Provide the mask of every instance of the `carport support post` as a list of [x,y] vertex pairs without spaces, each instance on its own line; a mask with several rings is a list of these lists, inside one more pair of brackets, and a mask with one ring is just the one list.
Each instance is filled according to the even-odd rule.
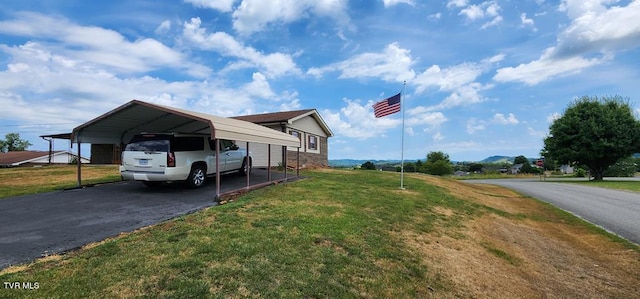
[[247,168],[246,179],[246,189],[249,190],[250,182],[250,176],[251,170],[250,172],[251,165],[249,155],[249,143],[247,140],[246,145],[246,154],[245,158]]
[[220,199],[220,172],[219,167],[220,139],[215,139],[215,153],[216,173],[216,199]]
[[299,177],[300,165],[300,147],[298,147],[297,150],[297,162],[296,173],[296,177]]
[[283,163],[284,167],[284,181],[288,180],[287,179],[287,148],[286,146],[282,146],[282,147],[284,154],[284,159]]
[[81,144],[79,139],[78,138],[77,145],[77,186],[80,187],[82,186],[81,175]]
[[268,144],[268,156],[267,161],[268,165],[267,166],[267,172],[268,182],[271,182],[271,144]]

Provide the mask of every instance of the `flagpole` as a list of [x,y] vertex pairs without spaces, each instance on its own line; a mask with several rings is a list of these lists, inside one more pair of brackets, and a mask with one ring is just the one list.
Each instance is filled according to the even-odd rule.
[[404,150],[405,118],[404,113],[405,109],[403,101],[406,84],[406,81],[403,82],[403,87],[401,92],[401,96],[400,103],[402,111],[402,123],[401,152],[401,177],[400,188],[401,190],[405,189],[404,186],[403,182],[404,178]]

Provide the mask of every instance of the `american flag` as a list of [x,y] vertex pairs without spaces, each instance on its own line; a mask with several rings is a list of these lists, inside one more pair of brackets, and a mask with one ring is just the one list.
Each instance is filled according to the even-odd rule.
[[401,93],[398,94],[381,101],[373,105],[375,118],[379,118],[382,117],[399,112],[401,108]]

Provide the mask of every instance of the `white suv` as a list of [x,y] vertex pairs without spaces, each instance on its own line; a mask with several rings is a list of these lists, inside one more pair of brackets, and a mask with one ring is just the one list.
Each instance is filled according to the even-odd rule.
[[[141,181],[147,186],[151,187],[163,182],[180,181],[186,181],[189,186],[193,188],[201,187],[205,183],[207,176],[216,173],[215,140],[211,140],[208,135],[164,133],[143,134],[135,135],[122,152],[122,164],[119,169],[123,179]],[[251,157],[247,158],[246,149],[241,149],[230,140],[220,140],[221,147],[219,161],[221,173],[237,172],[241,175],[247,175],[251,169]]]

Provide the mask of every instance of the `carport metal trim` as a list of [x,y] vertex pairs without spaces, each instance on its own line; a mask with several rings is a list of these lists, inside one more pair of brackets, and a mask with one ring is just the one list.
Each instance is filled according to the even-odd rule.
[[[204,125],[194,129],[188,130],[184,129],[175,131],[182,133],[209,133],[212,140],[224,139],[249,142],[280,145],[284,148],[289,147],[301,148],[301,140],[291,135],[249,122],[161,105],[135,100],[126,103],[73,129],[71,136],[71,142],[76,142],[78,146],[78,154],[80,154],[80,143],[109,142],[113,144],[124,143],[125,136],[140,133],[146,128],[151,132],[164,132],[164,130],[153,130],[154,126],[162,125],[162,119],[172,115],[202,123]],[[220,177],[218,160],[216,164],[216,177],[217,183],[216,198],[220,198],[220,189],[219,185]],[[81,163],[78,163],[78,186],[81,186]],[[181,125],[170,127],[177,129],[191,122],[180,121]],[[129,115],[134,108],[140,111],[134,115]],[[153,112],[164,112],[165,114],[159,114]],[[219,154],[217,148],[216,158]]]

